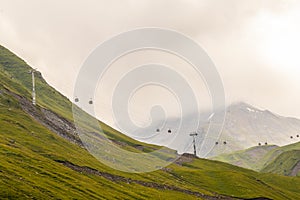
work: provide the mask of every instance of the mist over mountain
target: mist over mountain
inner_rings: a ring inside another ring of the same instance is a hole
[[[262,110],[255,108],[255,107],[245,103],[239,103],[231,105],[227,109],[226,114],[226,118],[223,131],[222,130],[221,140],[227,141],[228,146],[225,151],[231,151],[249,148],[252,146],[265,145],[265,144],[282,146],[299,141],[299,137],[297,137],[300,131],[300,120],[298,119],[280,116],[275,114],[268,110]]]
[[[243,102],[239,102],[231,105],[226,108],[225,113],[226,113],[223,128],[220,133],[221,134],[216,134],[212,131],[221,131],[214,127],[213,119],[220,118],[223,111],[219,110],[217,113],[205,112],[198,117],[196,114],[184,117],[183,123],[177,118],[168,119],[163,122],[157,122],[145,129],[143,137],[134,138],[149,143],[168,146],[169,147],[178,150],[179,153],[188,152],[193,152],[192,139],[193,138],[188,135],[193,132],[199,133],[196,139],[197,153],[199,157],[209,157],[218,155],[222,153],[229,153],[234,151],[246,149],[255,146],[264,145],[268,144],[282,146],[296,142],[300,140],[299,136],[300,130],[300,120],[295,118],[285,117],[276,114],[268,110],[262,110]],[[209,133],[214,133],[214,136],[210,136],[206,131],[210,128],[214,129]],[[199,119],[198,124],[193,124],[193,119]],[[205,141],[209,141],[211,147],[207,147]],[[178,132],[179,128],[184,131]],[[210,151],[208,154],[202,153]],[[171,133],[167,132],[171,129]]]

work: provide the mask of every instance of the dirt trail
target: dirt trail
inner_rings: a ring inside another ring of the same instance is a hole
[[[216,199],[223,200],[236,200],[239,198],[233,198],[225,196],[220,195],[212,196],[206,195],[199,192],[192,191],[169,185],[162,184],[151,182],[147,182],[139,180],[135,180],[133,179],[120,176],[111,174],[106,172],[102,172],[92,168],[84,166],[79,166],[74,164],[67,161],[56,161],[71,169],[78,172],[83,173],[90,174],[103,177],[104,178],[114,182],[124,182],[130,184],[135,183],[133,184],[138,184],[143,186],[157,189],[162,190],[170,190],[180,192],[198,197],[203,199],[214,200],[218,200]]]

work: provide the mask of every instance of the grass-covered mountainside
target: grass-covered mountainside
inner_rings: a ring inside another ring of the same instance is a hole
[[[297,143],[281,147],[274,149],[266,154],[264,158],[264,162],[261,169],[262,172],[270,172],[288,176],[300,176],[300,142]]]
[[[264,172],[270,172],[279,174],[283,175],[292,176],[300,176],[300,150],[291,150],[282,153],[273,160],[271,162],[267,163],[265,167],[260,171]]]
[[[72,121],[71,102],[47,84],[40,73],[37,77],[37,106],[31,105],[31,77],[27,72],[31,69],[25,62],[0,45],[0,199],[100,199],[234,199],[248,199],[261,197],[273,199],[297,199],[300,195],[300,177],[288,177],[266,173],[260,173],[220,162],[195,158],[186,154],[175,163],[165,168],[150,173],[132,174],[114,170],[101,163],[92,156],[83,148],[77,135],[75,127]],[[141,143],[131,139],[109,127],[103,124],[105,133],[113,141],[128,150],[138,152],[153,150],[160,147]]]
[[[223,162],[229,163],[238,166],[245,168],[251,169],[256,171],[260,171],[261,167],[260,165],[260,161],[262,161],[265,155],[270,151],[279,146],[271,145],[267,145],[263,146],[257,146],[249,148],[249,149],[237,151],[232,153],[226,154],[222,154],[211,159],[216,160]]]
[[[213,158],[216,160],[232,164],[238,166],[250,169],[257,171],[277,173],[277,174],[291,176],[300,176],[300,142],[280,147],[274,145],[258,146],[228,154],[223,154]]]

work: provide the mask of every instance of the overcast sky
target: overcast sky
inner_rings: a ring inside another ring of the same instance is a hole
[[[38,68],[49,83],[71,99],[73,94],[73,88],[77,74],[81,66],[91,51],[104,41],[114,35],[138,27],[159,27],[171,29],[183,33],[196,41],[205,49],[216,65],[224,84],[227,104],[237,101],[245,101],[257,107],[267,109],[284,116],[291,116],[300,118],[300,58],[300,1],[294,0],[156,0],[59,0],[0,0],[0,44],[8,48],[20,56],[33,67]],[[104,98],[99,112],[103,121],[110,121],[108,113],[110,109],[109,100]],[[131,61],[147,59],[156,53],[146,53],[135,56]],[[142,99],[143,95],[136,95],[136,100]],[[155,92],[155,88],[149,89]]]

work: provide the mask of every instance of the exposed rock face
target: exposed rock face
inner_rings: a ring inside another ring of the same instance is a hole
[[[53,112],[44,108],[37,106],[33,106],[31,101],[8,90],[4,91],[10,95],[14,96],[19,102],[23,110],[41,124],[43,125],[58,135],[68,140],[73,143],[83,146],[77,134],[75,125],[71,122],[67,120]]]
[[[294,167],[290,175],[291,176],[297,176],[297,175],[300,171],[300,161],[298,161],[298,162]]]

